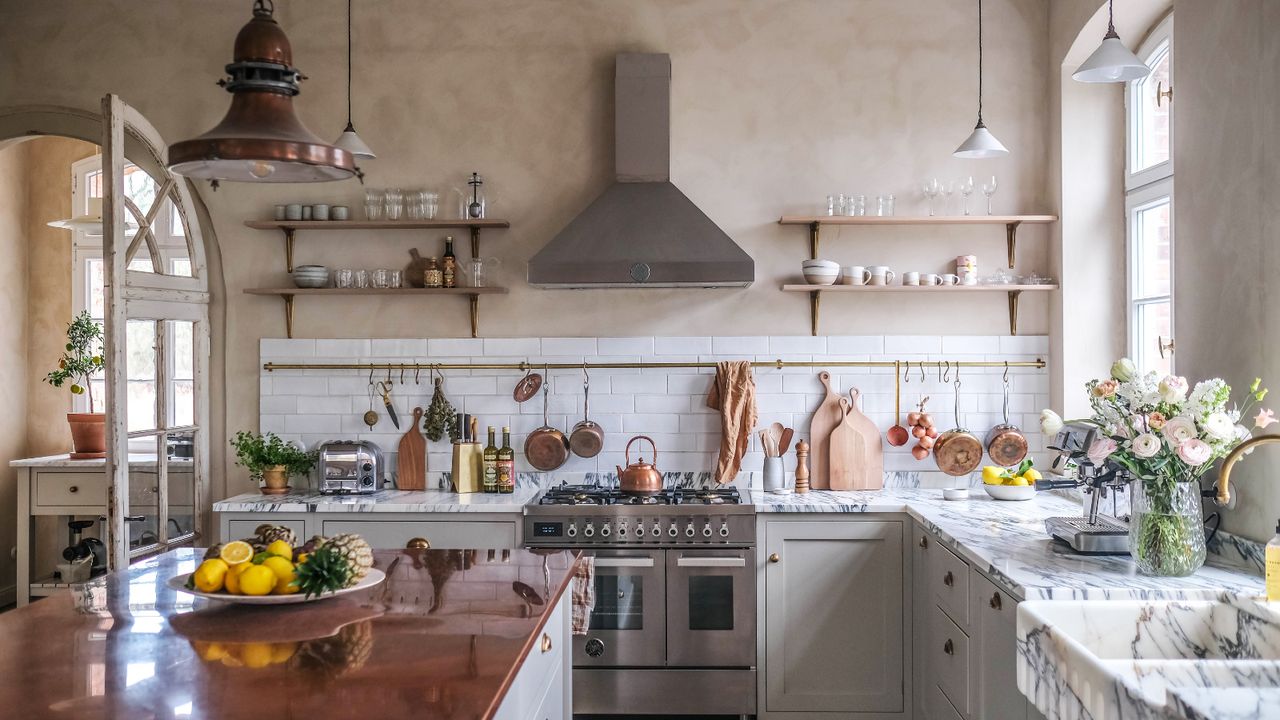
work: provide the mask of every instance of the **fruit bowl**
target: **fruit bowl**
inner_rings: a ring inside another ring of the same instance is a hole
[[[1024,501],[1033,499],[1037,492],[1035,487],[1031,485],[1004,485],[986,484],[985,482],[983,486],[986,491],[993,499],[1003,501]]]
[[[232,594],[222,591],[210,593],[186,587],[191,573],[185,573],[171,578],[166,582],[170,588],[184,593],[207,599],[230,603],[249,605],[282,605],[312,602],[340,596],[372,588],[385,580],[385,572],[372,567],[359,582],[352,586],[308,597],[302,593],[260,595],[256,596]]]

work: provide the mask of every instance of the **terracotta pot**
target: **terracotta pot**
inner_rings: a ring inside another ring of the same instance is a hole
[[[67,419],[71,430],[73,445],[72,459],[87,459],[104,458],[106,454],[105,427],[105,413],[67,413]]]
[[[280,494],[288,491],[288,474],[285,466],[282,465],[266,468],[262,471],[262,475],[264,484],[261,491],[265,494]]]

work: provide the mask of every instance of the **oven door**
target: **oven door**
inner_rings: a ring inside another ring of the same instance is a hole
[[[591,613],[588,633],[584,636],[574,636],[573,666],[578,667],[662,667],[665,654],[665,551],[659,549],[643,550],[620,549],[583,551],[595,557],[595,573],[594,577],[595,605]]]
[[[755,586],[753,574],[753,551],[749,549],[689,549],[670,549],[667,554],[668,601],[667,664],[674,667],[746,668],[755,666]]]

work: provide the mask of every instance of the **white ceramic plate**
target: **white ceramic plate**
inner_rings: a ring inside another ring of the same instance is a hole
[[[993,498],[997,500],[1010,501],[1021,501],[1030,500],[1034,498],[1037,492],[1035,486],[992,485],[983,483],[983,486],[987,493]]]
[[[250,605],[280,605],[313,602],[352,593],[374,587],[385,580],[385,572],[375,568],[369,570],[368,574],[354,586],[317,596],[307,597],[301,593],[282,595],[251,596],[222,593],[206,593],[198,590],[188,589],[185,585],[190,574],[183,574],[170,578],[167,583],[170,588],[188,594],[207,599],[230,603]]]

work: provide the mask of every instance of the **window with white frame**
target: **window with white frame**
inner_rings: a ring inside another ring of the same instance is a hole
[[[1128,83],[1126,92],[1127,140],[1126,189],[1127,286],[1127,310],[1129,355],[1141,369],[1167,373],[1173,371],[1173,264],[1174,242],[1173,209],[1174,165],[1172,153],[1173,124],[1171,111],[1173,67],[1173,18],[1171,14],[1157,26],[1136,53],[1153,70],[1146,78]]]

